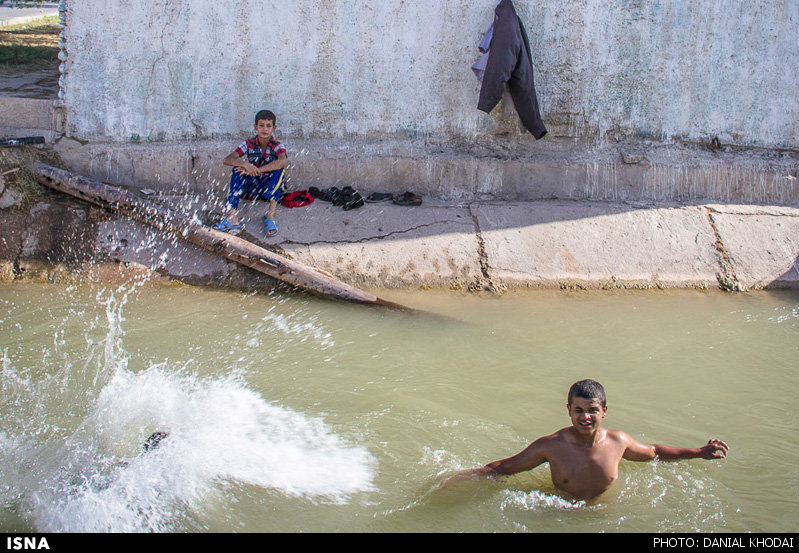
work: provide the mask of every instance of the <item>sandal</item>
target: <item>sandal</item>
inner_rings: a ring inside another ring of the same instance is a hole
[[[270,237],[275,236],[278,232],[278,227],[275,219],[269,218],[265,215],[263,217],[265,228],[266,237]]]
[[[414,194],[410,192],[406,192],[405,194],[399,195],[393,197],[393,203],[404,206],[417,206],[422,204],[422,200],[421,196]]]
[[[244,226],[240,223],[237,225],[233,225],[226,217],[219,222],[212,226],[213,229],[222,232],[226,232],[230,234],[235,236],[239,234],[243,227]]]
[[[393,196],[391,193],[372,192],[365,200],[366,202],[371,203],[376,203],[391,200]]]

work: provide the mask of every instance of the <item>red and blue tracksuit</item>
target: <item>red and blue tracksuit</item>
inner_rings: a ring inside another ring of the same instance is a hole
[[[242,175],[234,168],[231,175],[230,190],[227,202],[230,208],[237,209],[241,198],[270,200],[279,201],[285,189],[284,177],[285,169],[280,169],[264,173],[257,176]],[[262,148],[256,136],[242,143],[235,151],[241,156],[247,156],[248,162],[257,167],[262,167],[275,160],[281,155],[286,154],[286,149],[282,144],[271,137],[266,148]]]

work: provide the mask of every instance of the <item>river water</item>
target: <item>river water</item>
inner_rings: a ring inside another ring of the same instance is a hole
[[[799,433],[792,415],[799,378],[799,294],[792,292],[725,294],[718,292],[513,292],[497,297],[438,291],[380,291],[381,296],[445,316],[416,316],[278,293],[252,293],[149,283],[58,285],[18,281],[0,286],[0,494],[2,531],[251,532],[343,531],[348,532],[523,532],[798,531]],[[644,463],[622,462],[619,481],[595,505],[571,501],[556,494],[546,465],[508,478],[465,482],[441,489],[437,483],[455,470],[477,466],[516,453],[534,439],[569,424],[565,406],[568,385],[581,378],[595,378],[606,386],[609,408],[604,426],[623,430],[640,441],[694,447],[716,436],[731,446],[727,460]],[[170,433],[159,448],[142,455],[141,444],[156,429]]]

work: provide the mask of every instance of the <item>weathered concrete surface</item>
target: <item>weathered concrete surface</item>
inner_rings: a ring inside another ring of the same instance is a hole
[[[734,278],[744,289],[763,288],[799,288],[799,209],[755,206],[735,206],[714,205],[706,207],[725,251],[729,258],[731,268],[734,272]]]
[[[499,205],[476,205],[474,209],[484,243],[486,263],[490,277],[505,284],[567,285],[572,282],[581,286],[598,287],[614,287],[621,282],[625,286],[703,287],[715,284],[718,267],[718,253],[714,247],[715,235],[700,207],[657,207],[634,209],[628,205],[593,202],[530,202]]]
[[[95,237],[93,241],[95,253],[100,259],[106,259],[119,263],[136,263],[150,268],[158,272],[187,282],[214,283],[221,281],[235,268],[234,264],[201,248],[182,241],[178,237],[162,235],[150,227],[143,225],[123,216],[109,215],[108,219],[97,223]]]
[[[423,206],[409,207],[377,202],[349,212],[319,200],[304,208],[278,210],[279,235],[267,239],[261,220],[266,204],[243,202],[244,237],[276,251],[326,271],[354,285],[381,287],[438,287],[500,290],[507,287],[541,287],[597,289],[618,288],[688,287],[739,290],[770,288],[799,288],[799,208],[734,205],[696,205],[548,200],[524,202],[450,202],[425,199]],[[259,274],[220,259],[175,237],[161,236],[143,225],[52,193],[42,193],[27,208],[20,203],[0,210],[0,265],[5,279],[22,274],[48,276],[48,266],[80,272],[101,263],[148,267],[160,275],[198,284],[271,287],[275,284]],[[219,216],[219,208],[206,209],[207,197],[160,196],[171,206],[182,206],[209,223]]]
[[[6,97],[0,101],[0,124],[4,127],[62,130],[63,122],[61,115],[55,108],[55,100],[28,98]]]
[[[605,141],[580,141],[552,137],[533,143],[508,136],[480,135],[456,142],[435,138],[374,139],[351,137],[346,140],[307,139],[285,136],[279,128],[278,137],[286,144],[290,156],[289,185],[298,188],[352,185],[362,191],[386,191],[400,193],[410,189],[428,196],[458,201],[569,199],[621,201],[673,201],[697,203],[713,202],[776,205],[799,205],[799,150],[743,148],[722,144],[665,143],[645,140]],[[98,180],[125,185],[161,188],[181,185],[194,192],[216,191],[223,194],[230,177],[220,160],[234,149],[249,131],[236,138],[155,142],[81,141],[63,136],[66,114],[59,100],[0,97],[0,136],[45,136],[71,170]]]
[[[57,100],[25,97],[6,97],[3,92],[2,86],[8,84],[9,79],[0,77],[0,138],[14,138],[32,136],[44,136],[47,143],[51,143],[61,137],[64,130],[65,120],[65,115],[63,110],[59,108]]]
[[[363,192],[380,191],[402,193],[408,190],[449,201],[525,200],[562,199],[660,202],[675,201],[697,203],[713,202],[779,205],[799,205],[799,151],[725,148],[715,150],[703,145],[664,144],[641,141],[610,143],[588,143],[562,139],[545,139],[531,147],[489,136],[456,146],[433,140],[359,140],[337,141],[282,138],[289,152],[288,185],[294,189],[350,185]],[[54,148],[72,171],[98,180],[125,185],[161,188],[180,184],[195,192],[224,194],[229,182],[229,170],[220,161],[239,144],[239,140],[211,140],[147,143],[82,142],[65,137],[57,142]]]
[[[426,285],[466,286],[480,276],[479,260],[475,255],[477,243],[472,219],[467,208],[454,205],[434,205],[423,207],[399,207],[391,203],[370,204],[356,210],[346,211],[329,203],[318,201],[304,208],[281,210],[279,239],[267,241],[275,244],[299,261],[328,271],[359,285],[398,287]],[[244,207],[243,214],[249,218],[248,232],[264,239],[259,205]]]
[[[479,55],[476,45],[491,22],[497,0],[382,1],[318,0],[221,2],[217,1],[121,2],[109,0],[68,0],[65,14],[63,91],[68,113],[68,133],[78,138],[161,140],[239,135],[251,127],[253,113],[264,106],[273,110],[287,135],[299,137],[384,138],[433,137],[457,141],[484,134],[514,133],[515,121],[496,110],[490,116],[475,109],[480,85],[469,69]],[[790,69],[799,66],[799,4],[793,0],[605,0],[515,0],[516,9],[529,34],[543,118],[553,136],[709,140],[717,135],[723,143],[777,147],[799,147],[799,73]],[[516,135],[518,143],[532,144],[530,136]]]

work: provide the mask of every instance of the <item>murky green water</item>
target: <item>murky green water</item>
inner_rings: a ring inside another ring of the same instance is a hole
[[[356,532],[411,531],[587,532],[606,531],[798,531],[799,434],[792,416],[799,376],[799,296],[796,292],[736,294],[689,292],[607,293],[517,292],[494,298],[439,292],[382,292],[385,297],[450,316],[446,319],[416,317],[301,297],[241,293],[177,286],[68,286],[16,283],[0,286],[0,357],[2,361],[0,419],[0,528],[4,531],[349,531]],[[723,438],[732,448],[728,460],[622,464],[619,482],[597,506],[570,502],[556,495],[546,466],[499,481],[468,482],[443,490],[436,488],[437,476],[514,454],[536,437],[568,425],[565,393],[572,382],[585,376],[602,381],[608,392],[607,427],[622,429],[641,441],[698,447],[711,437]],[[139,456],[140,444],[156,428],[172,433],[158,450]]]

